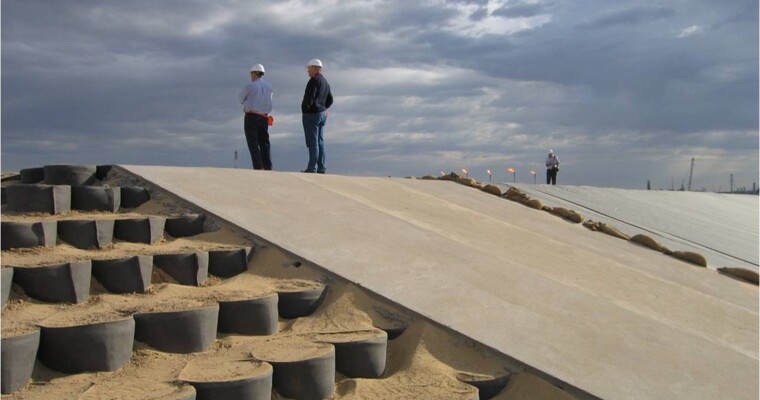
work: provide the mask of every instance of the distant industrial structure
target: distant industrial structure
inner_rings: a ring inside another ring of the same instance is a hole
[[[734,179],[733,174],[730,174],[730,180],[729,191],[722,191],[720,186],[717,191],[713,186],[713,192],[735,194],[741,194],[760,195],[760,190],[758,187],[756,182],[753,181],[751,191],[745,186],[734,188]],[[692,180],[695,163],[695,158],[691,157],[688,179],[688,185],[684,187],[684,181],[682,181],[679,189],[676,190],[673,179],[671,176],[671,185],[670,189],[655,189],[658,190],[683,191],[692,191]],[[652,190],[651,185],[651,181],[647,180],[646,190]],[[694,190],[696,191],[705,192],[708,190],[704,187],[700,190]]]

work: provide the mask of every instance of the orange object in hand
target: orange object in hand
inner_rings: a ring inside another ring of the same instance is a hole
[[[269,127],[274,125],[274,117],[272,115],[268,115],[267,118]]]

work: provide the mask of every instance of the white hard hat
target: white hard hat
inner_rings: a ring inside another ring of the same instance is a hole
[[[322,63],[321,60],[317,59],[313,59],[308,62],[307,67],[310,66],[315,66],[320,68],[322,67]]]
[[[549,149],[548,153],[550,154],[554,154],[554,153],[553,149]]]
[[[264,73],[265,71],[264,66],[261,64],[255,64],[251,67],[250,72],[259,72]]]

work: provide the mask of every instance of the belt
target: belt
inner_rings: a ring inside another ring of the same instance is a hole
[[[249,114],[263,116],[261,117],[268,118],[268,114],[255,112],[256,111],[245,111],[245,114]]]

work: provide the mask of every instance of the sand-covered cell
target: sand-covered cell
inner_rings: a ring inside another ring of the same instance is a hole
[[[388,337],[386,331],[376,329],[374,330],[324,334],[315,335],[315,340],[330,343],[335,347],[335,354],[336,370],[347,377],[356,378],[378,378],[384,373],[386,366]]]
[[[228,357],[214,356],[210,356],[190,361],[180,374],[179,379],[184,381],[195,382],[213,382],[234,381],[262,376],[272,372],[272,366],[268,363],[255,360],[242,360]]]
[[[268,341],[257,341],[251,343],[251,355],[257,359],[269,362],[274,367],[273,380],[273,387],[282,395],[289,398],[326,398],[332,396],[334,392],[336,363],[334,346],[326,343],[317,343],[293,336],[286,337],[280,336]]]
[[[219,285],[205,288],[209,298],[219,301],[219,317],[217,331],[227,333],[235,333],[251,335],[270,335],[276,333],[278,329],[278,294],[265,286],[256,286],[249,288],[236,286],[228,287],[225,282]]]
[[[111,381],[106,381],[95,385],[88,389],[77,398],[80,400],[163,400],[196,399],[195,390],[192,386],[174,382],[159,381],[155,381],[149,377],[138,378],[122,379]]]
[[[671,256],[693,264],[698,266],[707,267],[708,263],[706,257],[703,255],[695,252],[685,251],[674,251]]]
[[[40,331],[36,330],[31,332],[20,335],[9,337],[3,337],[0,346],[2,350],[0,357],[0,393],[5,394],[15,392],[27,384],[31,377],[39,347],[40,337]]]
[[[267,340],[251,340],[246,343],[252,357],[258,360],[270,362],[295,362],[320,357],[328,354],[334,351],[333,345],[326,343],[314,342],[306,338],[297,336],[278,336]]]
[[[337,333],[358,331],[360,332],[374,330],[374,325],[372,319],[367,312],[363,311],[356,294],[349,291],[341,293],[338,291],[330,293],[319,309],[311,316],[295,320],[290,329],[294,332],[299,334],[320,333]]]
[[[20,391],[8,396],[4,395],[2,399],[23,399],[40,400],[59,399],[140,400],[144,399],[157,400],[170,400],[185,399],[174,394],[194,393],[193,389],[182,385],[176,378],[187,363],[188,355],[164,353],[145,348],[142,344],[136,343],[132,357],[124,367],[116,371],[91,373],[67,374],[58,373],[47,368],[42,363],[37,363],[32,378],[33,382]]]
[[[145,294],[137,294],[118,296],[108,296],[107,300],[113,308],[125,314],[181,311],[204,308],[216,305],[218,303],[213,299],[203,295],[204,292],[192,287],[187,286],[164,283],[155,285]]]
[[[105,298],[114,296],[112,295],[99,295],[90,297],[86,302],[79,304],[66,305],[58,307],[55,313],[37,322],[40,326],[53,328],[56,327],[65,327],[96,324],[124,320],[132,317],[128,313],[115,309]]]
[[[217,284],[202,289],[201,291],[210,297],[218,301],[231,301],[265,297],[275,292],[275,290],[270,283],[268,279],[259,277],[248,273],[244,273],[222,281]]]
[[[20,292],[14,292],[10,300],[2,310],[2,323],[1,325],[3,338],[20,335],[31,332],[37,329],[39,322],[54,315],[59,312],[62,306],[43,302],[32,299]]]
[[[95,259],[100,260],[122,258],[134,256],[217,250],[236,249],[242,246],[251,245],[248,241],[234,236],[229,230],[219,230],[198,235],[192,240],[185,238],[173,240],[165,240],[152,244],[128,242],[116,240],[100,249],[80,249],[63,242],[54,247],[36,247],[11,249],[2,251],[2,265],[9,265],[28,266],[79,261]],[[75,219],[81,219],[81,215]]]
[[[505,375],[504,362],[490,354],[487,350],[464,338],[458,338],[424,322],[416,322],[409,327],[405,333],[396,340],[389,343],[389,354],[385,373],[381,379],[348,379],[339,383],[337,391],[341,398],[361,399],[392,398],[406,399],[423,398],[471,399],[476,398],[478,391],[475,387],[461,382],[458,378],[462,372],[481,375],[483,379]]]
[[[268,284],[277,292],[300,292],[306,290],[319,289],[324,287],[324,285],[318,282],[302,279],[282,279],[280,280],[268,280]]]
[[[382,328],[402,327],[409,323],[409,317],[395,307],[372,297],[362,290],[350,284],[333,283],[329,292],[321,306],[309,317],[300,318],[294,321],[290,328],[292,332],[301,334],[314,333],[335,333],[359,331],[373,331],[375,327]]]
[[[23,288],[27,295],[36,299],[49,302],[80,303],[86,300],[90,296],[91,276],[91,264],[89,260],[82,261],[20,267],[14,265],[14,282]]]
[[[643,234],[638,234],[628,239],[632,242],[640,244],[644,246],[652,249],[666,254],[670,254],[671,252],[667,247],[663,245],[653,238],[647,235]]]
[[[751,283],[757,286],[759,281],[758,276],[758,272],[742,268],[723,267],[718,269],[718,272],[736,279]]]
[[[378,329],[370,329],[366,330],[349,331],[334,333],[316,333],[312,335],[306,335],[315,341],[329,343],[333,344],[338,343],[347,343],[370,340],[387,338],[385,331]]]

